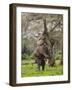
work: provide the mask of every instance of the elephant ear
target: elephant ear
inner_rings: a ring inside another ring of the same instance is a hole
[[[33,54],[34,54],[35,57],[39,57],[41,53],[42,55],[44,52],[44,48],[43,50],[42,44],[41,46],[37,46]]]

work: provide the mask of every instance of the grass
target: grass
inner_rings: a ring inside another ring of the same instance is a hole
[[[33,61],[31,60],[32,61],[26,60],[22,60],[21,71],[21,76],[23,77],[27,77],[40,76],[48,76],[61,75],[63,74],[63,66],[58,64],[60,60],[58,60],[56,61],[57,65],[53,67],[49,67],[46,63],[45,70],[43,71],[38,71],[37,68],[37,64],[32,64]],[[23,63],[28,63],[26,65]]]

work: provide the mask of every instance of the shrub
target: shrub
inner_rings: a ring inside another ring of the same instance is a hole
[[[62,52],[61,51],[57,51],[55,56],[55,60],[61,60],[62,56]]]
[[[26,54],[22,54],[22,60],[29,60],[33,59],[33,55],[32,54],[30,55]]]
[[[55,60],[61,60],[61,55],[56,55],[55,58]]]

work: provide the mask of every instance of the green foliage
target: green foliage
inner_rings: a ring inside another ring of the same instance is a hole
[[[29,60],[33,59],[33,55],[31,53],[30,55],[26,54],[22,54],[22,60]]]
[[[36,43],[34,38],[32,37],[29,38],[27,37],[23,39],[22,42],[22,49],[23,53],[30,54],[34,51]]]
[[[61,60],[61,55],[56,55],[55,60]]]
[[[57,51],[55,56],[55,60],[61,60],[62,56],[62,52],[60,50],[58,51]]]

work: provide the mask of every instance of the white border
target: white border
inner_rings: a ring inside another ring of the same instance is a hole
[[[68,11],[66,10],[61,9],[63,10],[60,9],[50,9],[46,8],[48,9],[44,8],[46,9],[42,8],[32,8],[28,7],[30,8],[26,7],[17,7],[16,12],[16,17],[17,15],[16,21],[17,19],[16,23],[17,21],[16,30],[17,41],[16,44],[17,42],[16,50],[16,54],[17,52],[16,57],[16,71],[17,69],[16,74],[16,83],[29,83],[34,82],[32,83],[37,82],[50,82],[53,81],[51,82],[56,81],[62,81],[66,80],[64,81],[68,80]],[[44,76],[38,77],[29,77],[25,78],[27,77],[23,78],[21,76],[21,12],[25,12],[36,13],[40,13],[55,14],[63,14],[63,61],[64,59],[63,66],[63,75],[57,76],[46,76],[42,77]]]

